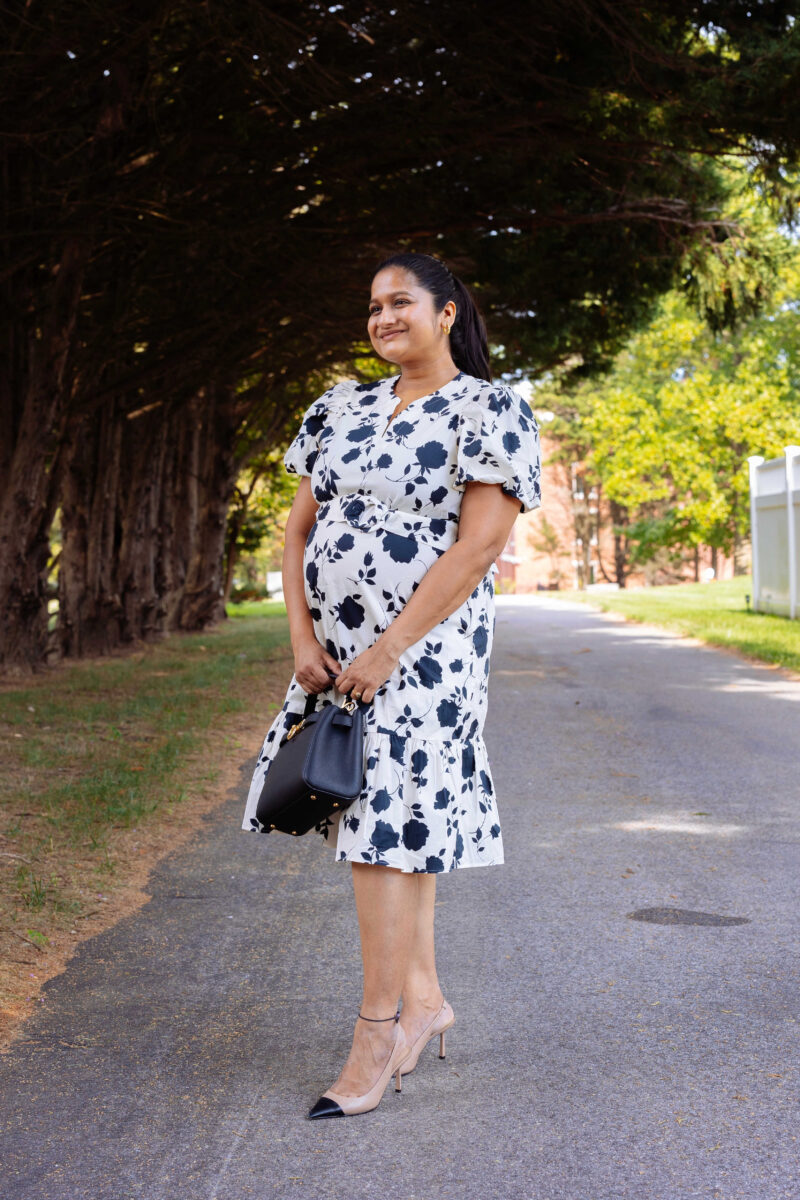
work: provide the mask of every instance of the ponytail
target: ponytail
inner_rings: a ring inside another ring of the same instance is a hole
[[[456,305],[456,315],[450,331],[451,355],[456,366],[465,373],[491,382],[487,335],[484,321],[470,292],[461,280],[453,274],[441,260],[431,255],[409,252],[394,255],[386,259],[377,267],[375,274],[388,267],[397,267],[412,273],[421,287],[432,295],[436,312],[441,312],[450,300]]]
[[[466,373],[491,382],[492,376],[490,367],[486,326],[469,290],[458,277],[452,277],[455,287],[456,317],[451,330],[451,354],[456,365]]]

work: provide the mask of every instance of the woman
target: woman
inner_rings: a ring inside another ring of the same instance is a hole
[[[437,258],[412,253],[395,255],[380,265],[372,281],[367,331],[376,352],[400,371],[376,384],[338,383],[312,405],[284,459],[287,469],[302,476],[286,527],[283,579],[296,670],[281,712],[268,732],[251,784],[243,828],[261,830],[254,814],[263,779],[285,731],[303,713],[307,693],[318,693],[320,707],[346,692],[366,703],[365,781],[360,798],[320,830],[336,847],[336,860],[350,862],[362,945],[363,995],[349,1056],[339,1077],[309,1113],[313,1119],[367,1112],[378,1105],[390,1077],[413,1071],[424,1045],[438,1034],[444,1058],[444,1032],[455,1020],[438,982],[434,949],[435,875],[455,868],[503,863],[503,849],[490,770],[482,737],[494,620],[493,569],[518,514],[540,504],[538,430],[529,405],[506,386],[491,384],[484,324],[467,289]]]

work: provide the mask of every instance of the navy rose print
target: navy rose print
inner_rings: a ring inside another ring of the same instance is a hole
[[[509,388],[460,374],[435,393],[408,404],[399,417],[389,420],[397,404],[393,378],[370,384],[343,383],[332,388],[310,406],[284,460],[287,470],[309,476],[318,511],[305,548],[305,594],[318,640],[344,665],[370,646],[406,604],[427,571],[456,539],[461,500],[468,481],[499,483],[526,511],[540,504],[538,429],[529,405]],[[494,615],[493,568],[460,607],[408,650],[366,711],[365,772],[361,797],[318,830],[336,845],[336,859],[392,866],[407,872],[439,873],[462,867],[502,863],[503,849],[494,788],[483,738]],[[242,828],[262,831],[254,815],[263,780],[288,728],[300,718],[307,698],[293,677],[281,710],[268,730],[251,782]],[[337,701],[332,689],[317,696],[317,707]]]

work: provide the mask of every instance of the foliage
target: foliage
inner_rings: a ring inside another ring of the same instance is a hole
[[[244,570],[249,583],[255,583],[255,573],[251,568],[255,556],[264,561],[265,570],[277,570],[277,547],[282,540],[285,517],[294,497],[297,481],[285,472],[281,455],[272,450],[250,462],[237,481],[228,515],[227,556],[229,593],[237,565]]]
[[[722,191],[714,159],[726,150],[751,148],[765,188],[775,192],[781,162],[797,153],[799,32],[779,3],[703,5],[705,27],[713,10],[714,40],[694,24],[694,11],[669,0],[648,7],[601,0],[543,0],[533,21],[527,0],[500,0],[489,17],[475,1],[436,0],[409,0],[398,10],[347,2],[329,8],[308,0],[274,4],[244,0],[232,8],[168,0],[105,5],[33,2],[19,19],[7,8],[0,19],[8,51],[2,85],[5,112],[14,132],[6,151],[20,191],[11,201],[5,267],[31,293],[33,322],[66,240],[80,234],[90,248],[75,345],[79,400],[99,401],[114,391],[168,387],[172,396],[187,396],[213,376],[257,370],[263,391],[344,359],[363,320],[367,273],[380,253],[401,243],[442,249],[478,288],[507,366],[548,366],[578,352],[586,362],[609,357],[623,333],[684,266],[688,284],[714,267],[714,289],[741,264],[730,244],[736,216],[718,217]],[[739,298],[733,288],[726,308],[735,313]]]
[[[386,252],[407,246],[442,252],[479,295],[504,375],[568,366],[585,376],[608,363],[665,289],[679,281],[722,326],[763,301],[771,267],[723,204],[726,185],[717,163],[724,154],[748,155],[758,187],[791,215],[782,175],[800,149],[800,30],[786,2],[638,5],[626,0],[506,0],[407,0],[397,8],[354,0],[239,0],[233,5],[172,0],[30,2],[0,9],[4,233],[0,261],[6,323],[0,383],[0,656],[34,665],[47,655],[46,580],[50,525],[62,506],[64,622],[59,616],[60,646],[102,645],[106,625],[120,638],[156,636],[166,626],[191,627],[217,617],[225,512],[237,475],[264,451],[281,444],[312,394],[355,360],[372,372],[363,344],[367,284],[372,267]],[[192,538],[154,544],[184,526],[188,508],[198,517]],[[203,458],[198,487],[186,458]],[[103,475],[118,452],[117,480]]]
[[[740,319],[736,328],[715,331],[700,319],[683,293],[674,290],[662,299],[650,324],[630,339],[605,377],[570,388],[551,384],[540,393],[560,414],[552,429],[565,454],[584,458],[607,500],[621,508],[625,534],[631,549],[630,566],[647,562],[666,549],[674,561],[699,544],[736,553],[749,532],[748,474],[747,457],[756,453],[771,458],[800,437],[800,330],[796,318],[800,287],[800,251],[796,242],[772,226],[768,236],[779,273],[770,283],[771,299],[759,314]]]

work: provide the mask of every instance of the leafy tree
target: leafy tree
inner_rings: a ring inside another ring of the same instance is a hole
[[[784,234],[774,236],[776,257],[782,264],[764,311],[740,321],[736,327],[714,331],[698,317],[682,293],[674,291],[664,297],[651,324],[630,339],[607,375],[547,398],[561,413],[554,432],[563,444],[561,453],[584,455],[598,485],[614,508],[612,519],[619,537],[624,532],[627,554],[616,576],[623,586],[627,569],[656,559],[675,565],[702,544],[732,554],[740,566],[742,545],[749,533],[749,487],[747,457],[753,453],[773,458],[800,435],[800,333],[797,322],[797,298],[800,288],[800,252],[795,241]]]
[[[738,231],[720,212],[725,187],[715,163],[727,151],[752,154],[762,188],[778,196],[783,163],[795,160],[800,136],[800,34],[787,3],[686,5],[664,0],[645,7],[623,0],[500,0],[489,9],[475,0],[408,0],[398,9],[348,0],[329,6],[308,0],[238,0],[236,5],[167,0],[124,0],[114,4],[33,1],[1,10],[4,236],[0,241],[5,353],[0,373],[0,663],[35,667],[47,654],[46,581],[50,526],[61,508],[59,647],[63,653],[100,652],[126,640],[203,625],[221,616],[226,516],[237,478],[262,436],[280,442],[321,376],[347,368],[363,330],[366,279],[375,260],[401,244],[442,251],[479,291],[503,371],[571,365],[586,374],[612,359],[628,332],[676,279],[699,290],[709,262],[718,270],[714,293],[739,271],[741,255],[720,250]],[[719,320],[732,321],[743,295],[732,286]]]
[[[283,530],[284,519],[296,489],[296,479],[291,479],[283,469],[281,455],[272,451],[260,458],[250,462],[237,481],[232,502],[228,511],[228,524],[226,541],[224,597],[226,604],[230,598],[236,565],[246,556],[251,556],[262,547],[265,541]]]

